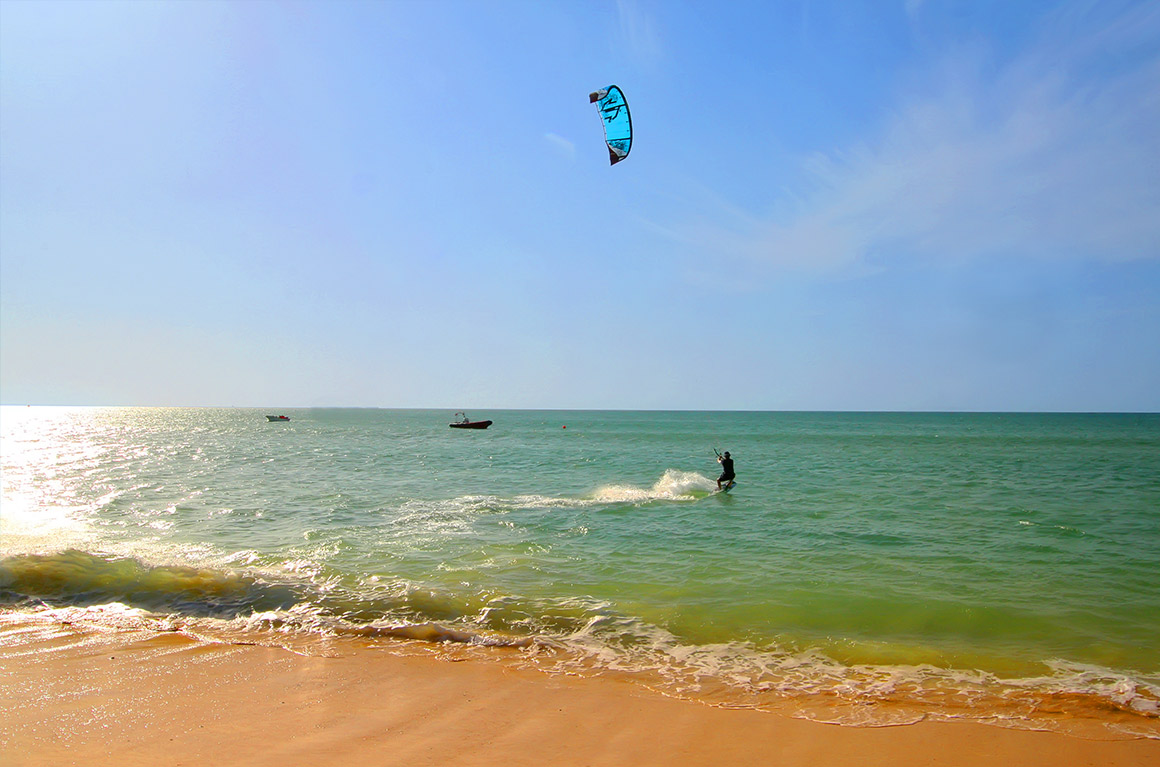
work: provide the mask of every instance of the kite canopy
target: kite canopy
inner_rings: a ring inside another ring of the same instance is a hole
[[[626,158],[630,152],[632,139],[632,128],[631,119],[627,103],[621,90],[615,85],[611,85],[606,88],[590,94],[590,103],[596,103],[603,122],[610,159],[612,165]]]

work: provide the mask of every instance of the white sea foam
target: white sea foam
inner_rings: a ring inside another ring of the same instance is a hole
[[[604,612],[552,644],[566,652],[531,656],[531,662],[542,669],[565,673],[591,673],[602,668],[627,673],[673,694],[731,707],[774,708],[816,721],[857,726],[893,726],[928,719],[985,721],[1009,727],[1071,731],[1074,714],[1103,708],[1107,703],[1143,715],[1140,719],[1107,723],[1111,730],[1135,737],[1160,739],[1160,687],[1105,668],[1059,662],[1050,664],[1051,674],[1042,677],[1004,678],[982,670],[945,668],[927,664],[846,664],[815,648],[800,650],[770,646],[759,648],[747,642],[690,645],[663,628],[607,613],[607,608],[596,607]]]
[[[702,496],[716,487],[714,481],[698,473],[669,469],[648,489],[625,485],[608,485],[597,490],[592,500],[599,503],[642,503],[659,500],[679,500],[686,501],[698,499],[698,490]]]
[[[505,497],[494,495],[467,495],[441,500],[413,500],[402,504],[398,511],[397,519],[404,522],[419,522],[452,528],[459,526],[465,515],[533,509],[582,508],[608,504],[640,504],[662,500],[683,501],[697,500],[715,489],[715,482],[699,473],[668,468],[652,486],[644,487],[622,484],[603,485],[589,495],[565,496],[552,496],[540,494],[528,494]]]

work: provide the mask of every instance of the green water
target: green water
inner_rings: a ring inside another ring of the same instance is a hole
[[[929,708],[932,689],[990,702],[1025,694],[1078,696],[1154,721],[1160,683],[1160,415],[897,414],[496,411],[470,414],[496,421],[488,431],[449,430],[450,411],[289,410],[290,423],[267,423],[263,411],[232,409],[89,409],[3,408],[0,592],[12,611],[116,604],[206,624],[322,635],[426,627],[415,636],[552,649],[552,663],[565,670],[573,662],[651,675],[682,690],[697,689],[745,702],[830,693],[863,702],[905,698]],[[730,494],[715,494],[715,448],[733,452],[739,484]]]

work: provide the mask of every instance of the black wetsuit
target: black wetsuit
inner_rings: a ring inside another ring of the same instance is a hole
[[[721,460],[723,471],[718,481],[723,482],[731,481],[735,478],[733,465],[733,461],[731,457],[723,457]]]

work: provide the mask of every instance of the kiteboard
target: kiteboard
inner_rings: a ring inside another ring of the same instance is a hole
[[[731,480],[715,492],[719,493],[727,493],[736,486],[737,482]]]

